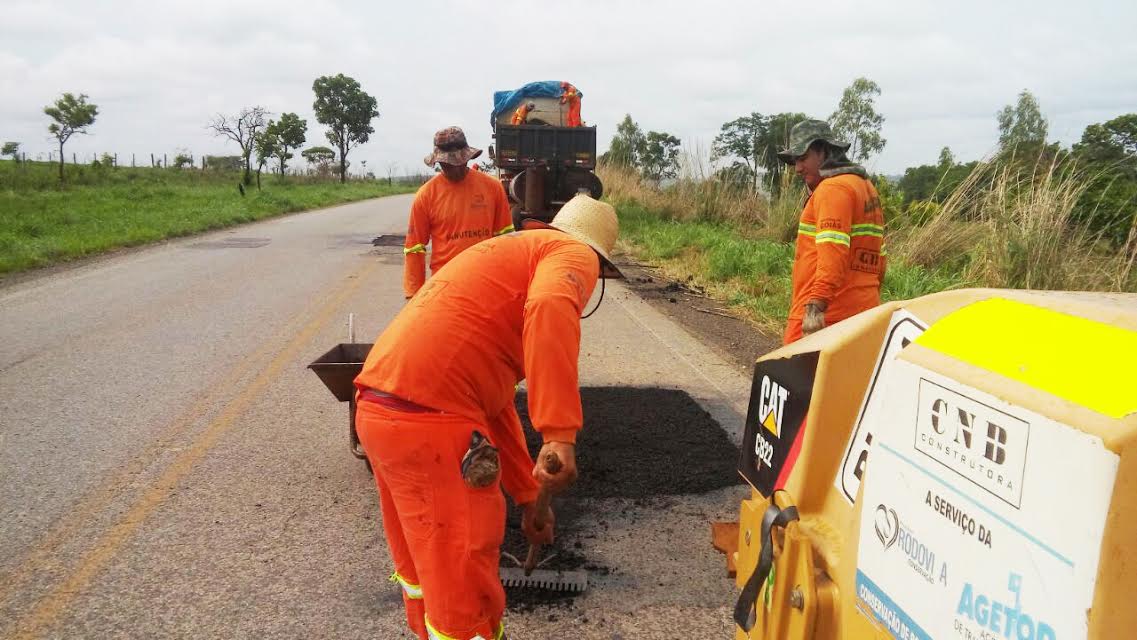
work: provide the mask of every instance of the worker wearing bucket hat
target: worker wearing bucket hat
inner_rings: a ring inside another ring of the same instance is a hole
[[[580,194],[565,205],[550,224],[486,240],[464,251],[431,279],[380,335],[355,382],[358,390],[357,431],[376,476],[386,536],[396,570],[393,579],[402,586],[408,624],[420,638],[502,638],[505,597],[497,570],[506,517],[502,488],[523,509],[522,528],[530,542],[551,542],[552,528],[535,529],[535,499],[542,484],[557,493],[576,480],[575,439],[583,421],[577,370],[581,334],[580,317],[600,276],[621,277],[610,257],[619,231],[615,211],[611,206]],[[529,416],[544,442],[539,459],[555,452],[563,466],[555,475],[533,465],[514,403],[515,384],[527,380]]]
[[[878,194],[863,167],[849,160],[846,153],[850,145],[836,137],[827,122],[817,120],[806,120],[795,125],[790,134],[789,143],[777,156],[784,162],[791,165],[807,186],[809,197],[800,217],[792,276],[793,292],[784,340],[786,344],[879,304],[880,290],[886,267],[884,244],[884,217]]]
[[[431,247],[430,274],[436,273],[459,253],[478,242],[513,230],[509,203],[503,187],[497,179],[483,172],[469,170],[468,162],[480,156],[481,150],[470,147],[462,130],[457,127],[449,127],[434,133],[434,150],[423,159],[428,166],[439,166],[440,172],[419,189],[412,204],[404,248],[404,296],[409,299],[421,288],[426,278],[426,259],[427,245]]]

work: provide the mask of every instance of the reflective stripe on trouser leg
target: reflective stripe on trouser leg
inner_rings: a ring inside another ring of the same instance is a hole
[[[397,572],[394,572],[390,577],[390,582],[396,582],[400,584],[406,596],[411,599],[423,599],[422,590],[420,585],[414,584],[408,581]]]
[[[465,639],[453,637],[439,631],[431,625],[430,621],[427,619],[425,623],[430,640],[467,640]],[[504,622],[499,622],[492,637],[492,640],[501,640],[505,637],[504,630]],[[472,638],[468,639],[469,640],[490,640],[480,635],[476,635]]]

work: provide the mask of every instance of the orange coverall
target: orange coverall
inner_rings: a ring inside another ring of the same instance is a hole
[[[522,104],[514,113],[511,122],[512,125],[519,125],[527,123],[528,114],[532,111],[528,108],[528,104]]]
[[[559,231],[542,229],[509,234],[480,243],[464,252],[426,284],[380,335],[355,383],[361,390],[355,425],[378,482],[384,527],[396,570],[394,578],[403,585],[408,624],[422,638],[445,638],[500,637],[505,598],[498,574],[499,553],[504,534],[505,502],[498,484],[472,490],[461,480],[460,464],[474,430],[479,430],[500,450],[501,485],[519,505],[535,500],[538,489],[513,401],[516,382],[527,378],[530,416],[545,442],[574,442],[582,421],[577,371],[581,313],[599,277],[599,261],[593,249]],[[366,401],[364,389],[378,390],[438,412],[401,411]]]
[[[563,90],[560,100],[561,104],[567,104],[569,109],[567,116],[566,126],[573,127],[578,127],[583,126],[583,122],[581,118],[581,99],[575,86],[568,84]]]
[[[485,239],[513,231],[509,202],[502,185],[496,178],[480,171],[470,170],[460,183],[452,183],[443,174],[437,174],[419,189],[412,205],[404,249],[405,260],[403,284],[405,296],[410,299],[421,288],[426,278],[426,245],[431,245],[430,274],[435,274],[453,258],[467,248]]]
[[[783,342],[788,344],[802,338],[802,322],[807,301],[820,300],[829,303],[824,314],[827,326],[878,305],[880,301],[880,290],[886,267],[886,255],[884,251],[884,219],[877,191],[869,180],[850,174],[843,174],[822,180],[807,202],[800,219],[792,276],[793,292],[788,321]]]

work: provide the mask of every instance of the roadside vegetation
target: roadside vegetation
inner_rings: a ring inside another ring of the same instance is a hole
[[[46,162],[30,160],[20,141],[3,141],[0,154],[11,160],[0,160],[0,275],[118,249],[252,221],[276,215],[398,193],[413,192],[428,176],[412,176],[395,180],[397,165],[388,164],[386,180],[378,180],[362,159],[355,174],[349,176],[348,152],[371,139],[373,120],[379,117],[376,98],[365,92],[356,80],[342,75],[318,77],[313,84],[315,120],[326,127],[325,136],[335,149],[316,145],[300,151],[307,140],[307,123],[295,113],[281,113],[278,120],[262,105],[241,108],[237,114],[215,114],[207,123],[208,130],[240,147],[239,155],[196,157],[181,149],[170,164],[166,154],[150,155],[148,167],[136,169],[134,153],[120,164],[117,154],[106,154],[82,165],[73,151],[68,165],[65,144],[76,135],[89,135],[101,113],[85,94],[66,93],[43,109],[48,131],[59,145]],[[291,166],[296,150],[307,163],[306,169]]]
[[[107,164],[67,165],[67,183],[60,187],[56,163],[0,161],[0,274],[39,267],[120,248],[139,245],[287,213],[393,194],[414,192],[418,183],[369,179],[348,181],[344,184],[316,176],[267,176],[259,189],[250,187],[243,196],[238,187],[243,178],[241,170],[209,170],[149,168],[116,168]]]
[[[952,288],[983,287],[1137,292],[1137,115],[1131,114],[1088,127],[1080,142],[1067,149],[1046,142],[1046,124],[1032,96],[1024,91],[1017,102],[997,114],[1001,135],[997,152],[983,161],[957,163],[945,147],[937,164],[911,168],[901,178],[874,177],[886,215],[888,268],[882,293],[885,300],[907,299]],[[601,172],[608,199],[619,208],[623,249],[673,278],[702,288],[719,303],[770,331],[781,331],[788,311],[797,221],[806,196],[799,180],[777,163],[776,152],[802,114],[752,115],[725,123],[709,154],[691,149],[661,173],[657,160],[645,171],[634,151],[652,154],[630,115],[621,126]],[[842,108],[856,113],[868,129],[843,131],[843,136],[861,146],[860,160],[884,147],[871,99],[875,85],[861,79],[848,89],[830,123],[849,127],[850,118],[839,118]]]

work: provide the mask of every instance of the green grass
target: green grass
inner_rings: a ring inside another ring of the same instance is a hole
[[[639,258],[658,264],[671,276],[706,287],[709,295],[748,317],[767,330],[778,331],[785,325],[792,289],[791,274],[794,251],[793,244],[748,236],[746,230],[733,223],[670,219],[652,211],[633,201],[617,201],[621,227],[621,241],[624,247]],[[883,300],[903,300],[966,285],[961,272],[934,270],[892,261],[889,266],[881,292]]]
[[[238,174],[166,169],[115,169],[67,165],[68,182],[61,188],[58,183],[57,166],[44,163],[17,164],[0,160],[0,274],[44,266],[120,248],[139,245],[313,208],[412,191],[415,186],[387,185],[374,181],[330,182],[291,177],[283,181],[273,176],[263,176],[260,192],[253,185],[242,198],[237,189]]]

